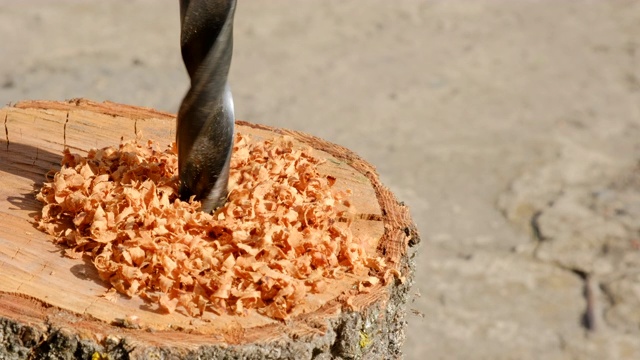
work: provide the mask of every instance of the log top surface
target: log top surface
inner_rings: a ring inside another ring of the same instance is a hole
[[[152,343],[176,342],[186,345],[212,342],[239,343],[258,340],[273,340],[296,331],[298,336],[322,333],[322,328],[315,319],[340,313],[344,305],[339,299],[359,280],[353,275],[334,282],[325,293],[311,295],[286,327],[281,323],[253,312],[247,317],[221,316],[207,313],[201,318],[193,318],[179,312],[168,314],[156,312],[140,299],[121,296],[114,304],[101,296],[107,289],[91,263],[62,256],[61,248],[53,244],[49,236],[37,230],[35,218],[42,206],[35,198],[35,191],[42,183],[48,171],[59,169],[62,151],[65,147],[80,153],[96,148],[117,145],[121,139],[150,139],[167,146],[175,137],[175,115],[154,110],[110,103],[95,103],[84,99],[65,102],[36,101],[24,102],[0,110],[0,121],[4,124],[5,134],[0,142],[0,311],[0,317],[20,318],[31,323],[58,322],[95,335],[113,330],[113,325],[132,315],[139,317],[141,323],[148,331],[138,331],[122,328],[118,331],[135,333],[140,340]],[[392,264],[406,252],[406,242],[413,228],[406,212],[387,213],[398,207],[394,197],[378,181],[373,168],[348,150],[302,133],[239,122],[236,130],[260,140],[284,134],[291,135],[299,146],[311,145],[316,156],[327,160],[321,167],[321,171],[336,178],[335,188],[353,190],[352,202],[358,214],[352,225],[354,236],[366,239],[368,253],[382,252]],[[353,298],[353,307],[364,306],[384,296],[384,287],[379,285],[376,291]]]

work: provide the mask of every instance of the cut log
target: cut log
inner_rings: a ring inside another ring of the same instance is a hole
[[[383,256],[389,266],[400,274],[389,282],[377,284],[368,293],[357,293],[358,276],[347,276],[330,284],[324,293],[307,295],[305,304],[284,323],[252,312],[247,316],[205,314],[197,319],[180,312],[168,314],[155,311],[141,299],[122,296],[114,303],[102,297],[109,285],[100,280],[92,262],[64,257],[61,248],[52,242],[50,236],[38,230],[36,219],[43,205],[35,199],[35,192],[42,184],[48,171],[59,169],[63,148],[69,148],[72,152],[85,153],[90,149],[116,145],[123,139],[144,138],[167,146],[175,137],[175,115],[154,110],[111,103],[97,103],[85,100],[72,100],[65,102],[37,101],[22,102],[0,110],[0,122],[4,124],[5,136],[0,142],[0,349],[0,359],[179,359],[391,359],[400,357],[404,339],[406,304],[413,277],[413,246],[420,241],[407,209],[379,180],[374,168],[349,150],[303,133],[237,121],[237,131],[261,140],[289,134],[299,146],[312,146],[315,156],[327,160],[321,167],[322,172],[337,179],[335,188],[353,190],[352,202],[357,214],[350,226],[354,236],[367,240],[366,252]]]

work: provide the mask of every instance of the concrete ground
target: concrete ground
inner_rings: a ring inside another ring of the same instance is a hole
[[[405,348],[406,359],[640,359],[640,40],[640,1],[531,1],[481,0],[469,1],[377,0],[269,1],[248,0],[239,2],[236,16],[234,56],[231,75],[238,119],[301,130],[351,148],[377,167],[383,182],[410,206],[424,241],[419,254],[415,291]],[[0,1],[0,104],[27,99],[64,99],[80,97],[139,105],[175,112],[189,84],[179,54],[179,1],[161,0],[112,1],[64,0]]]

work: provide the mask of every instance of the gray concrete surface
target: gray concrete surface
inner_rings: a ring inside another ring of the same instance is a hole
[[[499,1],[353,0],[349,1],[249,0],[239,2],[236,18],[235,47],[231,76],[238,118],[308,132],[352,149],[377,166],[382,179],[410,208],[424,240],[418,260],[416,292],[405,351],[408,359],[640,359],[640,169],[640,1]],[[114,101],[175,111],[187,87],[187,78],[178,53],[178,1],[0,0],[0,104],[27,99],[64,99],[78,97]]]

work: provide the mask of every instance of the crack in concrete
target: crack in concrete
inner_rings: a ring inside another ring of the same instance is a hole
[[[537,211],[531,218],[529,224],[531,228],[532,237],[536,243],[531,255],[534,260],[556,267],[564,271],[568,271],[578,276],[581,280],[583,284],[583,297],[586,302],[586,306],[582,315],[580,323],[587,331],[592,332],[596,331],[597,327],[597,314],[596,299],[593,281],[593,276],[588,272],[576,268],[568,267],[556,261],[542,261],[538,255],[543,242],[550,240],[543,233],[538,220],[544,211]]]
[[[594,275],[586,271],[565,266],[563,264],[553,261],[543,261],[534,257],[534,259],[542,263],[553,266],[561,270],[570,272],[577,276],[582,282],[582,296],[586,303],[580,321],[581,326],[584,327],[587,332],[592,333],[596,332],[604,321],[602,316],[603,309],[602,305],[598,303],[598,292],[601,292],[607,299],[603,301],[609,300],[609,303],[612,303],[610,296],[603,288],[603,284],[594,279]]]
[[[586,307],[581,320],[581,324],[589,331],[593,332],[597,329],[596,312],[596,301],[593,286],[593,276],[587,272],[575,269],[568,269],[578,276],[582,280],[583,284],[583,295],[586,302]]]
[[[580,320],[581,325],[589,332],[595,332],[599,326],[597,318],[599,310],[596,298],[596,290],[603,286],[595,286],[593,276],[591,273],[578,269],[565,266],[557,261],[546,261],[540,260],[535,254],[531,257],[536,261],[553,266],[561,270],[570,272],[579,277],[582,282],[582,295],[586,303],[585,307]]]
[[[597,305],[595,293],[595,288],[593,278],[590,274],[586,274],[584,281],[584,294],[586,302],[587,302],[585,312],[585,325],[588,330],[592,332],[596,331],[599,327],[596,314],[597,310]]]
[[[597,306],[593,275],[583,270],[566,266],[558,261],[546,261],[541,259],[538,255],[543,242],[550,240],[542,232],[538,222],[539,218],[543,213],[543,211],[537,211],[530,220],[529,224],[531,228],[531,235],[536,244],[529,256],[535,261],[555,267],[561,270],[570,272],[579,277],[582,281],[583,297],[586,302],[585,308],[580,320],[581,325],[589,332],[595,332],[598,326],[597,317]]]
[[[547,240],[542,231],[539,221],[540,216],[543,214],[543,211],[536,211],[531,218],[530,223],[534,238],[539,242],[543,242],[543,241]]]

